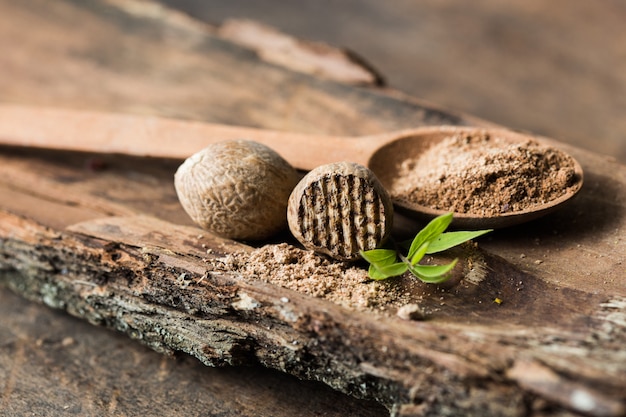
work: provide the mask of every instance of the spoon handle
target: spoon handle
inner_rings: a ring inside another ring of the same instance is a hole
[[[296,168],[308,170],[327,163],[348,160],[365,164],[368,158],[367,151],[355,138],[310,135],[164,118],[99,112],[0,104],[0,145],[7,145],[102,153],[110,153],[178,159],[184,159],[212,143],[226,140],[245,139],[256,141],[271,147]]]

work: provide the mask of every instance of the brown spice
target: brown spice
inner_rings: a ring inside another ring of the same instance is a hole
[[[306,248],[332,257],[339,260],[355,260],[360,258],[359,250],[365,251],[377,248],[389,237],[393,223],[393,205],[388,193],[371,170],[360,164],[348,162],[339,162],[320,166],[308,173],[298,184],[292,192],[289,198],[287,213],[289,228],[296,239]]]
[[[478,135],[453,135],[433,146],[417,158],[404,161],[397,179],[390,187],[390,194],[395,198],[435,209],[486,216],[522,211],[551,201],[565,194],[568,188],[574,185],[576,180],[573,159],[559,150],[539,144],[533,140],[517,143],[512,143],[485,133]]]
[[[420,302],[420,296],[414,287],[420,285],[413,279],[400,277],[386,281],[373,281],[368,278],[367,270],[350,263],[334,261],[311,251],[304,250],[285,243],[267,245],[249,252],[234,252],[221,259],[208,260],[211,270],[216,271],[222,270],[239,273],[244,278],[257,279],[313,296],[326,299],[348,308],[363,311],[372,311],[395,314],[396,309],[406,304]]]
[[[210,144],[185,160],[175,173],[174,184],[180,203],[192,220],[201,227],[223,237],[242,240],[261,240],[269,238],[285,228],[287,224],[286,212],[289,195],[299,180],[300,174],[275,151],[263,144],[247,140],[235,140]]]
[[[325,256],[284,243],[267,245],[250,251],[233,252],[222,258],[207,259],[208,269],[212,272],[224,272],[237,273],[245,279],[259,280],[333,302],[349,309],[392,316],[399,312],[412,320],[417,319],[416,314],[408,315],[406,305],[420,305],[420,320],[429,315],[439,304],[439,295],[435,299],[433,294],[439,287],[424,283],[409,274],[382,281],[373,281],[367,276],[367,265],[335,261]],[[487,271],[484,259],[473,245],[467,244],[458,248],[454,254],[448,254],[448,258],[429,259],[427,263],[444,264],[458,257],[460,261],[452,272],[451,280],[446,283],[451,288],[463,280],[468,285],[477,285],[486,277]]]

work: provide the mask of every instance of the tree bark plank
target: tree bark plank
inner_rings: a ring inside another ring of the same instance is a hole
[[[4,416],[42,415],[65,415],[91,416],[114,415],[218,415],[226,417],[263,417],[303,415],[354,416],[380,417],[386,414],[384,408],[371,401],[366,402],[354,400],[318,383],[300,381],[283,373],[273,372],[260,366],[208,368],[190,356],[182,355],[171,357],[159,354],[128,338],[125,334],[109,332],[61,312],[28,301],[4,289],[0,294],[0,314],[3,318],[0,324],[0,408]]]
[[[361,398],[375,399],[399,415],[580,415],[619,416],[625,414],[626,360],[622,346],[626,341],[626,289],[622,283],[626,249],[626,167],[594,154],[558,144],[582,162],[587,181],[579,196],[568,207],[542,220],[496,233],[480,243],[488,273],[482,281],[439,288],[422,301],[434,313],[427,322],[407,322],[394,317],[359,312],[236,274],[209,270],[203,258],[218,257],[247,247],[209,235],[192,226],[178,205],[171,180],[178,161],[7,148],[0,154],[0,262],[2,283],[23,296],[66,311],[92,323],[114,328],[158,351],[168,353],[185,352],[210,365],[258,364],[306,379],[321,381],[340,391]],[[36,0],[28,3],[0,1],[2,16],[15,16],[0,27],[5,42],[18,36],[24,48],[8,45],[0,60],[8,75],[0,80],[7,101],[150,114],[316,133],[356,135],[427,124],[487,124],[471,117],[449,113],[394,91],[343,85],[294,72],[262,61],[253,53],[222,40],[206,27],[172,15],[166,10],[147,15],[145,3],[89,0],[48,3]],[[47,61],[48,65],[35,65],[25,51]],[[407,220],[406,234],[420,226]],[[24,23],[34,30],[20,34]]]
[[[569,292],[577,308],[595,308],[587,317],[589,334],[581,334],[581,322],[539,327],[502,325],[503,316],[490,323],[486,316],[461,325],[443,318],[429,323],[407,323],[396,318],[374,319],[366,314],[351,312],[322,301],[233,274],[212,274],[202,259],[208,245],[214,257],[228,252],[224,247],[231,244],[215,237],[199,238],[195,228],[177,226],[150,217],[109,217],[73,225],[62,235],[7,214],[2,220],[2,236],[13,236],[2,245],[12,258],[2,264],[22,273],[8,275],[5,284],[27,297],[67,311],[93,323],[114,328],[162,353],[181,351],[197,357],[208,366],[257,363],[305,378],[321,380],[334,388],[359,397],[374,398],[391,408],[402,409],[408,404],[420,403],[433,414],[448,409],[473,415],[497,415],[508,407],[519,408],[537,395],[570,410],[598,415],[621,415],[625,410],[620,399],[626,373],[624,355],[614,344],[620,344],[623,332],[606,318],[621,301],[602,303],[603,298]],[[487,265],[495,270],[509,266],[494,258]],[[593,340],[609,341],[595,344],[592,355],[583,348]],[[577,316],[559,309],[569,321]],[[466,387],[479,385],[468,397]],[[421,387],[427,369],[428,388]],[[578,404],[577,396],[591,400]],[[614,367],[605,370],[607,358]],[[532,285],[530,277],[524,276],[525,283]]]

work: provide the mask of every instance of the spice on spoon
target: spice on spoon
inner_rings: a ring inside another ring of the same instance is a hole
[[[522,211],[554,200],[565,194],[569,188],[576,185],[575,162],[570,156],[554,148],[539,143],[531,139],[517,143],[512,143],[486,133],[454,134],[435,144],[416,158],[411,158],[402,162],[397,178],[391,183],[389,191],[393,198],[441,210],[484,216],[497,216],[505,213]]]

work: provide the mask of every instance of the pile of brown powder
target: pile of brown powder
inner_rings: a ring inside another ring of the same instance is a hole
[[[551,201],[563,195],[576,181],[574,162],[571,157],[553,148],[540,145],[532,140],[513,144],[500,138],[484,134],[480,135],[459,135],[451,136],[433,146],[416,159],[408,159],[403,162],[398,176],[390,188],[391,195],[395,198],[441,210],[488,216],[520,211]]]
[[[372,281],[368,278],[367,270],[347,263],[334,261],[288,244],[283,243],[263,246],[250,252],[235,252],[222,259],[214,259],[210,261],[212,270],[217,271],[221,270],[240,273],[244,277],[264,281],[316,297],[326,299],[348,308],[364,311],[390,312],[410,302],[415,302],[415,292],[412,287],[416,284],[414,279],[397,279],[385,281]]]

